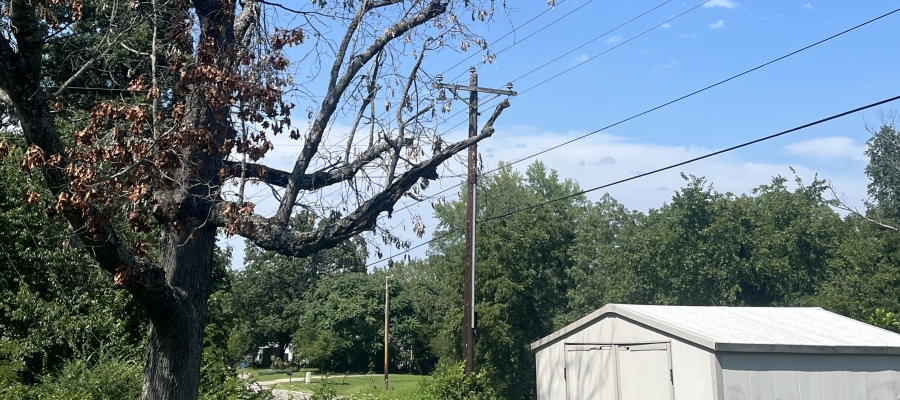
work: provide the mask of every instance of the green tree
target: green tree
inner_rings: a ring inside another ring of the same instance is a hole
[[[420,100],[437,97],[423,81],[431,80],[421,66],[424,57],[449,45],[486,47],[486,42],[469,31],[458,12],[486,22],[493,17],[493,1],[445,0],[315,2],[309,9],[295,10],[269,2],[204,0],[144,3],[119,0],[86,6],[83,0],[48,2],[0,0],[0,97],[17,122],[28,148],[23,167],[47,192],[32,191],[30,199],[65,219],[97,266],[111,275],[116,284],[127,289],[149,318],[143,399],[196,399],[198,391],[208,300],[213,291],[214,248],[219,229],[251,240],[260,247],[301,258],[376,228],[381,215],[390,211],[403,196],[437,177],[436,168],[463,149],[492,135],[492,125],[509,103],[501,102],[479,135],[449,144],[432,128],[437,117]],[[270,136],[282,133],[302,142],[289,172],[257,163],[273,147]],[[242,191],[248,181],[260,181],[279,188],[280,207],[273,217],[258,215]],[[334,224],[305,231],[294,230],[288,222],[296,207],[342,213]],[[95,105],[96,98],[62,98],[79,79],[122,96]],[[107,65],[89,80],[85,74],[123,48],[138,62]],[[381,118],[375,114],[372,100],[382,88],[398,98]],[[346,201],[332,206],[316,195],[336,185]],[[331,129],[346,111],[351,117],[353,134]],[[294,79],[287,71],[322,71],[322,79]],[[292,126],[291,112],[299,103],[307,122]],[[292,66],[285,49],[296,46],[306,53]],[[368,142],[353,137],[357,128],[371,128]],[[389,171],[385,181],[375,182],[368,173],[375,170]],[[77,111],[83,118],[69,118],[66,107],[94,107]],[[128,231],[156,232],[153,243]],[[297,19],[272,16],[281,11],[300,15]],[[5,152],[6,142],[0,142],[0,155]],[[332,149],[339,141],[343,151]]]
[[[565,311],[567,304],[566,294],[572,283],[566,272],[571,264],[570,247],[575,235],[576,225],[587,203],[581,195],[501,218],[490,219],[519,209],[577,193],[579,189],[576,183],[570,180],[561,181],[555,171],[548,171],[541,162],[528,166],[524,176],[502,164],[499,173],[481,178],[479,185],[479,223],[477,227],[476,308],[478,319],[476,330],[476,366],[495,368],[498,387],[506,398],[522,398],[533,397],[534,368],[509,368],[510,365],[522,366],[534,364],[534,357],[528,345],[557,328],[558,316]],[[458,200],[434,207],[441,223],[434,235],[451,234],[434,242],[430,250],[429,261],[445,287],[442,294],[451,300],[443,314],[442,347],[438,351],[446,361],[459,360],[461,351],[462,291],[464,213],[464,200]]]
[[[288,344],[298,325],[295,315],[285,311],[302,307],[296,303],[305,302],[305,296],[314,289],[321,277],[350,272],[364,272],[368,251],[364,240],[359,236],[340,244],[332,249],[326,249],[303,258],[283,255],[262,249],[248,242],[244,259],[244,268],[233,273],[233,305],[238,316],[237,326],[232,339],[233,350],[243,354],[255,354],[257,348],[271,342]],[[291,219],[296,229],[307,229],[313,216],[301,214]],[[325,226],[334,222],[331,218],[319,221],[319,226]]]
[[[379,282],[374,276],[361,272],[351,272],[322,278],[314,290],[306,295],[303,302],[293,303],[298,309],[288,311],[296,313],[297,328],[292,341],[295,351],[295,357],[308,360],[310,364],[328,371],[373,371],[383,348],[383,306],[384,292],[383,281]]]
[[[106,274],[96,269],[93,261],[77,248],[83,245],[70,234],[63,221],[48,221],[44,212],[25,203],[28,192],[41,186],[15,171],[22,158],[23,148],[14,144],[9,157],[0,161],[0,216],[0,251],[0,341],[4,349],[0,358],[6,358],[11,365],[19,365],[17,382],[34,383],[41,376],[76,354],[82,357],[90,356],[100,347],[109,352],[128,351],[140,343],[146,325],[142,314],[128,293],[113,289]]]
[[[632,291],[637,290],[636,281],[631,268],[621,268],[622,251],[620,242],[623,237],[630,237],[639,226],[642,214],[628,210],[607,193],[596,203],[586,205],[584,212],[575,223],[575,237],[570,249],[572,264],[568,274],[573,284],[567,294],[568,303],[566,312],[561,314],[557,326],[569,324],[608,303],[634,297]]]
[[[871,137],[867,142],[868,147],[866,151],[869,161],[865,171],[870,180],[868,187],[868,193],[874,202],[868,206],[867,214],[874,219],[893,224],[900,220],[900,135],[894,127],[891,119],[885,119],[884,123],[878,130],[870,129]]]
[[[817,284],[824,280],[828,270],[828,262],[847,233],[840,218],[828,205],[822,194],[825,189],[824,183],[817,180],[807,186],[798,180],[798,189],[792,192],[787,189],[785,178],[775,177],[772,184],[759,186],[752,194],[739,196],[717,192],[701,178],[685,177],[689,184],[675,193],[671,202],[640,217],[636,228],[623,231],[616,243],[619,250],[607,264],[610,270],[599,273],[623,274],[630,289],[619,298],[611,297],[607,301],[653,304],[704,305],[790,305],[802,297],[813,294]],[[611,288],[597,288],[600,293],[609,292]]]

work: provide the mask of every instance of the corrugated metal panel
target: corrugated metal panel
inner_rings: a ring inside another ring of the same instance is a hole
[[[616,305],[620,311],[629,311],[642,315],[666,325],[707,337],[718,343],[743,344],[814,346],[869,346],[900,347],[900,335],[817,308],[739,307],[695,307],[673,306],[623,305]]]
[[[900,398],[900,375],[897,371],[900,366],[900,357],[894,356],[833,354],[775,354],[726,353],[719,355],[721,364],[724,388],[724,400],[804,400],[808,399],[827,400],[895,400]]]
[[[576,333],[610,315],[620,316],[715,351],[803,353],[845,353],[900,354],[900,335],[817,308],[739,307],[707,307],[628,305],[610,304],[532,344],[531,348],[535,350]]]

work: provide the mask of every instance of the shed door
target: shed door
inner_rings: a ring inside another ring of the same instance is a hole
[[[669,364],[668,348],[666,343],[657,343],[655,344],[625,345],[617,346],[619,388],[620,400],[671,399],[671,374]]]
[[[641,343],[639,344],[610,344],[606,345],[566,344],[566,380],[567,400],[668,400],[673,398],[673,385],[669,357],[669,343]]]
[[[566,356],[566,372],[567,400],[616,400],[615,361],[615,351],[613,346],[579,346],[579,349],[568,349]]]

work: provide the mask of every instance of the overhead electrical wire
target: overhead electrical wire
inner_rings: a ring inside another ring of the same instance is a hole
[[[522,24],[514,28],[502,36],[494,40],[495,43],[513,34],[518,30],[526,26],[535,20],[548,12],[556,8],[551,6]],[[501,52],[525,40],[536,33],[542,31],[572,13],[571,12],[542,27],[535,32],[520,41],[515,42],[514,44],[500,51]],[[474,52],[467,57],[461,60],[452,66],[446,69],[443,73],[445,74],[478,54],[478,52]],[[574,12],[595,0],[589,0],[574,10]],[[565,0],[558,1],[555,6],[558,6],[566,1]]]
[[[509,163],[508,165],[514,165],[567,145],[660,109],[708,90],[787,58],[824,43],[900,11],[898,8],[809,45],[727,78],[670,101],[623,119],[599,129],[580,136]],[[585,63],[633,40],[701,6],[707,2],[703,2],[686,11],[631,38],[585,61]],[[433,194],[414,201],[414,203],[402,207],[394,211],[402,211],[454,189],[460,187],[464,183],[459,183]],[[570,71],[584,63],[580,63],[570,68],[522,91],[520,95],[557,77]],[[554,59],[515,79],[517,80],[555,61]],[[499,167],[481,174],[481,177],[500,171]],[[466,122],[464,120],[443,132],[445,134]],[[447,118],[454,117],[465,110],[461,110]],[[628,22],[632,21],[640,17],[639,15]],[[418,247],[407,249],[407,252]]]
[[[567,145],[619,125],[668,106],[713,88],[750,73],[824,43],[874,22],[896,13],[900,12],[899,8],[874,18],[823,39],[799,49],[754,67],[672,100],[613,123],[601,128],[532,154],[509,163],[508,165],[514,165]],[[432,195],[426,196],[421,200],[424,201],[458,187],[462,186],[463,182]],[[499,171],[499,167],[481,174],[483,176]],[[549,79],[525,90],[527,91],[548,81]],[[399,210],[402,210],[414,206],[412,204]]]
[[[620,43],[615,46],[565,70],[530,87],[522,91],[520,94],[523,94],[556,78],[592,60],[609,52],[622,45],[642,36],[647,33],[671,21],[670,20],[647,30],[627,40]],[[900,11],[900,9],[896,9],[892,11],[877,17],[827,38],[791,53],[747,71],[743,73],[748,73],[785,58],[825,42],[873,22]],[[673,19],[701,6],[706,3],[702,3],[687,11],[673,18]],[[530,74],[530,72],[513,80],[514,82],[519,79]],[[743,74],[740,74],[729,79],[733,79]]]
[[[514,82],[533,73],[590,44],[631,23],[670,2],[672,0],[667,0],[662,3],[627,21],[603,33],[557,57],[539,66],[512,80]],[[581,64],[585,63],[605,54],[614,49],[631,41],[688,13],[702,6],[712,0],[707,0],[682,13],[675,16],[625,41],[620,43],[613,47],[573,66],[560,74],[567,72]]]
[[[726,148],[646,172],[557,198],[532,205],[518,208],[498,215],[488,217],[476,222],[476,225],[508,217],[518,213],[534,209],[599,190],[607,188],[689,164],[769,140],[856,113],[895,101],[900,100],[900,96],[895,96],[836,114],[808,123]],[[366,265],[367,268],[383,262],[408,253],[413,250],[438,240],[458,231],[460,229],[454,229],[395,255],[378,260]]]

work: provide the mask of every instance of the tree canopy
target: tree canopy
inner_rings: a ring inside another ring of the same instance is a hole
[[[127,290],[149,319],[143,397],[147,399],[196,399],[209,297],[214,291],[213,262],[217,233],[243,236],[260,248],[293,257],[307,257],[375,229],[390,245],[403,246],[405,242],[377,224],[403,196],[422,189],[437,177],[437,168],[461,150],[494,134],[493,125],[509,102],[501,102],[475,136],[455,142],[448,141],[435,125],[441,109],[423,61],[426,55],[451,47],[486,49],[486,42],[469,30],[460,14],[471,15],[472,24],[491,21],[495,10],[494,1],[414,0],[317,1],[295,9],[282,4],[252,0],[167,0],[129,1],[65,0],[51,3],[0,0],[0,96],[4,123],[12,125],[13,139],[26,143],[21,165],[28,178],[27,202],[65,220],[96,266],[110,275],[114,284]],[[296,140],[295,162],[283,171],[262,162],[277,134]],[[274,215],[262,216],[244,194],[248,184],[270,185],[279,203]],[[315,222],[301,226],[290,222],[300,209],[311,214]],[[8,138],[0,141],[0,157],[9,152]],[[340,201],[325,198],[323,191],[337,192]],[[384,100],[384,112],[375,112],[379,101]]]

